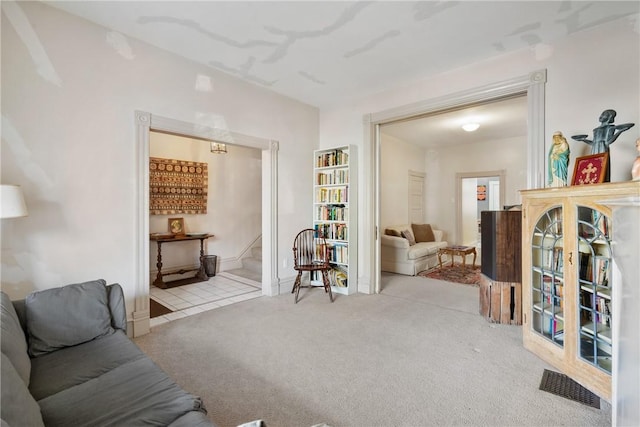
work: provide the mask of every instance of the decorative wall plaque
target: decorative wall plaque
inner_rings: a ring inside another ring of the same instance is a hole
[[[207,214],[208,175],[208,163],[150,157],[149,165],[150,214],[154,215],[171,214]]]

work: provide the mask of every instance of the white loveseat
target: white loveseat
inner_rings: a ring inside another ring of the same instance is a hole
[[[422,241],[411,245],[408,239],[402,236],[402,232],[408,230],[413,232],[411,224],[403,224],[401,225],[387,226],[384,230],[381,240],[381,263],[382,271],[414,276],[421,271],[435,267],[438,263],[437,250],[448,246],[447,242],[443,241],[444,231],[432,229],[433,233],[434,241],[426,242]]]

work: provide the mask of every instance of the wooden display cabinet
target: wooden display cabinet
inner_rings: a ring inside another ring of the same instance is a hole
[[[612,321],[611,309],[613,288],[617,285],[612,279],[612,250],[611,209],[605,205],[607,200],[640,195],[640,182],[624,182],[522,191],[523,207],[522,276],[523,292],[523,341],[525,347],[585,387],[606,400],[611,401]]]

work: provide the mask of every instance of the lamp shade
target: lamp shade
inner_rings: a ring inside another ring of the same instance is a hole
[[[14,218],[27,216],[28,213],[21,188],[15,185],[0,185],[0,218],[4,219],[7,218]]]

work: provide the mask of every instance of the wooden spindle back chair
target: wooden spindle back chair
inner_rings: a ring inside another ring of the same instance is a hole
[[[330,269],[329,258],[329,249],[323,236],[317,236],[315,229],[304,229],[297,234],[294,240],[293,248],[294,260],[294,268],[298,273],[292,291],[295,295],[295,303],[297,303],[302,280],[302,276],[303,272],[309,272],[310,282],[315,271],[320,273],[322,277],[323,286],[314,286],[310,284],[309,287],[323,287],[329,295],[331,303],[334,301],[329,279],[328,273]]]

